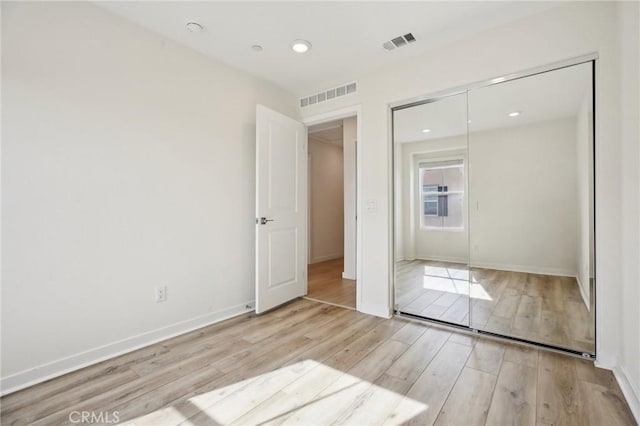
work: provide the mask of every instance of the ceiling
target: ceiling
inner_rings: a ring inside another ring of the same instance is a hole
[[[343,143],[343,120],[338,120],[311,126],[308,129],[309,138],[320,142],[327,143],[342,147]]]
[[[354,80],[371,71],[397,61],[422,54],[431,48],[508,22],[558,6],[558,2],[531,1],[519,2],[472,1],[466,2],[408,2],[398,1],[376,2],[274,2],[138,1],[99,1],[95,3],[118,15],[231,66],[267,80],[300,96],[329,87]],[[411,31],[418,41],[391,51],[382,49],[382,43]],[[288,47],[294,39],[305,39],[312,43],[312,49],[307,54],[296,54]],[[205,29],[199,33],[191,33],[185,28],[186,23],[196,21]],[[254,52],[250,47],[257,44],[263,46],[263,52]]]
[[[465,94],[451,96],[438,101],[400,110],[394,112],[394,141],[398,143],[409,143],[467,134],[467,125],[470,132],[501,128],[576,116],[585,98],[591,91],[591,63],[583,64],[469,91],[468,102]],[[522,112],[518,117],[511,117],[507,114],[516,111]],[[430,129],[429,133],[424,133],[423,129]]]

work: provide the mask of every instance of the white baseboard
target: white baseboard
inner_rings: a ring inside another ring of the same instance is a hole
[[[342,272],[342,277],[343,279],[356,280],[356,278],[355,274],[345,273],[347,272]]]
[[[414,259],[410,260],[415,260],[415,259],[419,260],[430,261],[441,262],[458,263],[465,264],[469,261],[466,259],[453,257],[441,256],[418,255],[416,255]]]
[[[584,289],[580,280],[578,276],[576,275],[575,277],[576,281],[577,281],[581,296],[588,312],[590,312],[590,308],[589,297],[585,294]]]
[[[637,423],[640,424],[640,391],[634,387],[632,382],[629,381],[628,375],[624,369],[624,368],[616,366],[612,371],[619,385],[628,404]]]
[[[525,273],[546,275],[568,277],[575,277],[576,275],[575,271],[567,269],[541,267],[525,265],[517,265],[496,263],[484,262],[474,262],[469,264],[470,267],[499,270],[501,271],[520,272]],[[419,260],[456,263],[464,264],[468,264],[468,259],[464,258],[441,256],[435,256],[418,254],[413,258],[408,258],[404,260]]]
[[[321,256],[312,257],[309,264],[313,264],[336,259],[342,258],[344,255],[343,253],[335,253],[333,254],[332,254]]]
[[[150,345],[242,314],[253,311],[253,309],[246,306],[255,306],[254,301],[248,302],[207,314],[121,340],[47,363],[0,378],[0,395],[5,395],[91,365]]]
[[[478,268],[499,270],[503,271],[520,272],[525,273],[545,275],[567,277],[575,277],[576,275],[575,271],[573,270],[558,268],[541,267],[525,265],[516,265],[495,263],[475,262],[469,266]]]

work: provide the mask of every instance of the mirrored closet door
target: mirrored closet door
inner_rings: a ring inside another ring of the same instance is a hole
[[[397,312],[573,352],[595,354],[594,251],[594,151],[593,62],[589,61],[468,89],[461,93],[393,109],[394,195],[395,306]]]
[[[469,135],[470,253],[472,300],[472,328],[587,353],[594,353],[593,288],[593,136],[592,63],[585,63],[469,91]]]
[[[467,94],[463,93],[407,108],[394,111],[395,230],[396,276],[395,285],[397,309],[405,313],[459,325],[469,326],[469,300],[467,176],[468,172],[467,149]]]

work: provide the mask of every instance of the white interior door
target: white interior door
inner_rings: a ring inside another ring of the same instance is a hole
[[[303,124],[258,104],[256,112],[256,287],[256,312],[261,313],[295,298],[305,295],[307,290],[306,274],[307,256],[307,194],[307,130]]]

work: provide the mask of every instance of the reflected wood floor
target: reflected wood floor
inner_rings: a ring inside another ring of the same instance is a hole
[[[611,372],[598,369],[585,360],[485,339],[399,318],[385,320],[351,310],[300,299],[262,316],[246,314],[136,351],[3,397],[1,419],[3,425],[48,425],[71,424],[69,413],[87,412],[115,416],[124,424],[149,425],[244,425],[267,424],[324,425],[332,424],[373,425],[391,424],[444,425],[633,425],[634,420]]]
[[[355,309],[356,305],[356,281],[342,278],[342,274],[344,269],[344,260],[341,258],[308,265],[308,298],[320,301],[327,302],[350,308]]]
[[[594,352],[594,321],[583,300],[575,278],[552,276],[475,268],[471,270],[472,283],[469,287],[469,271],[465,265],[443,262],[417,260],[397,262],[396,267],[396,302],[402,311],[473,327],[479,329],[540,342],[584,352]],[[469,305],[469,293],[472,299]]]

